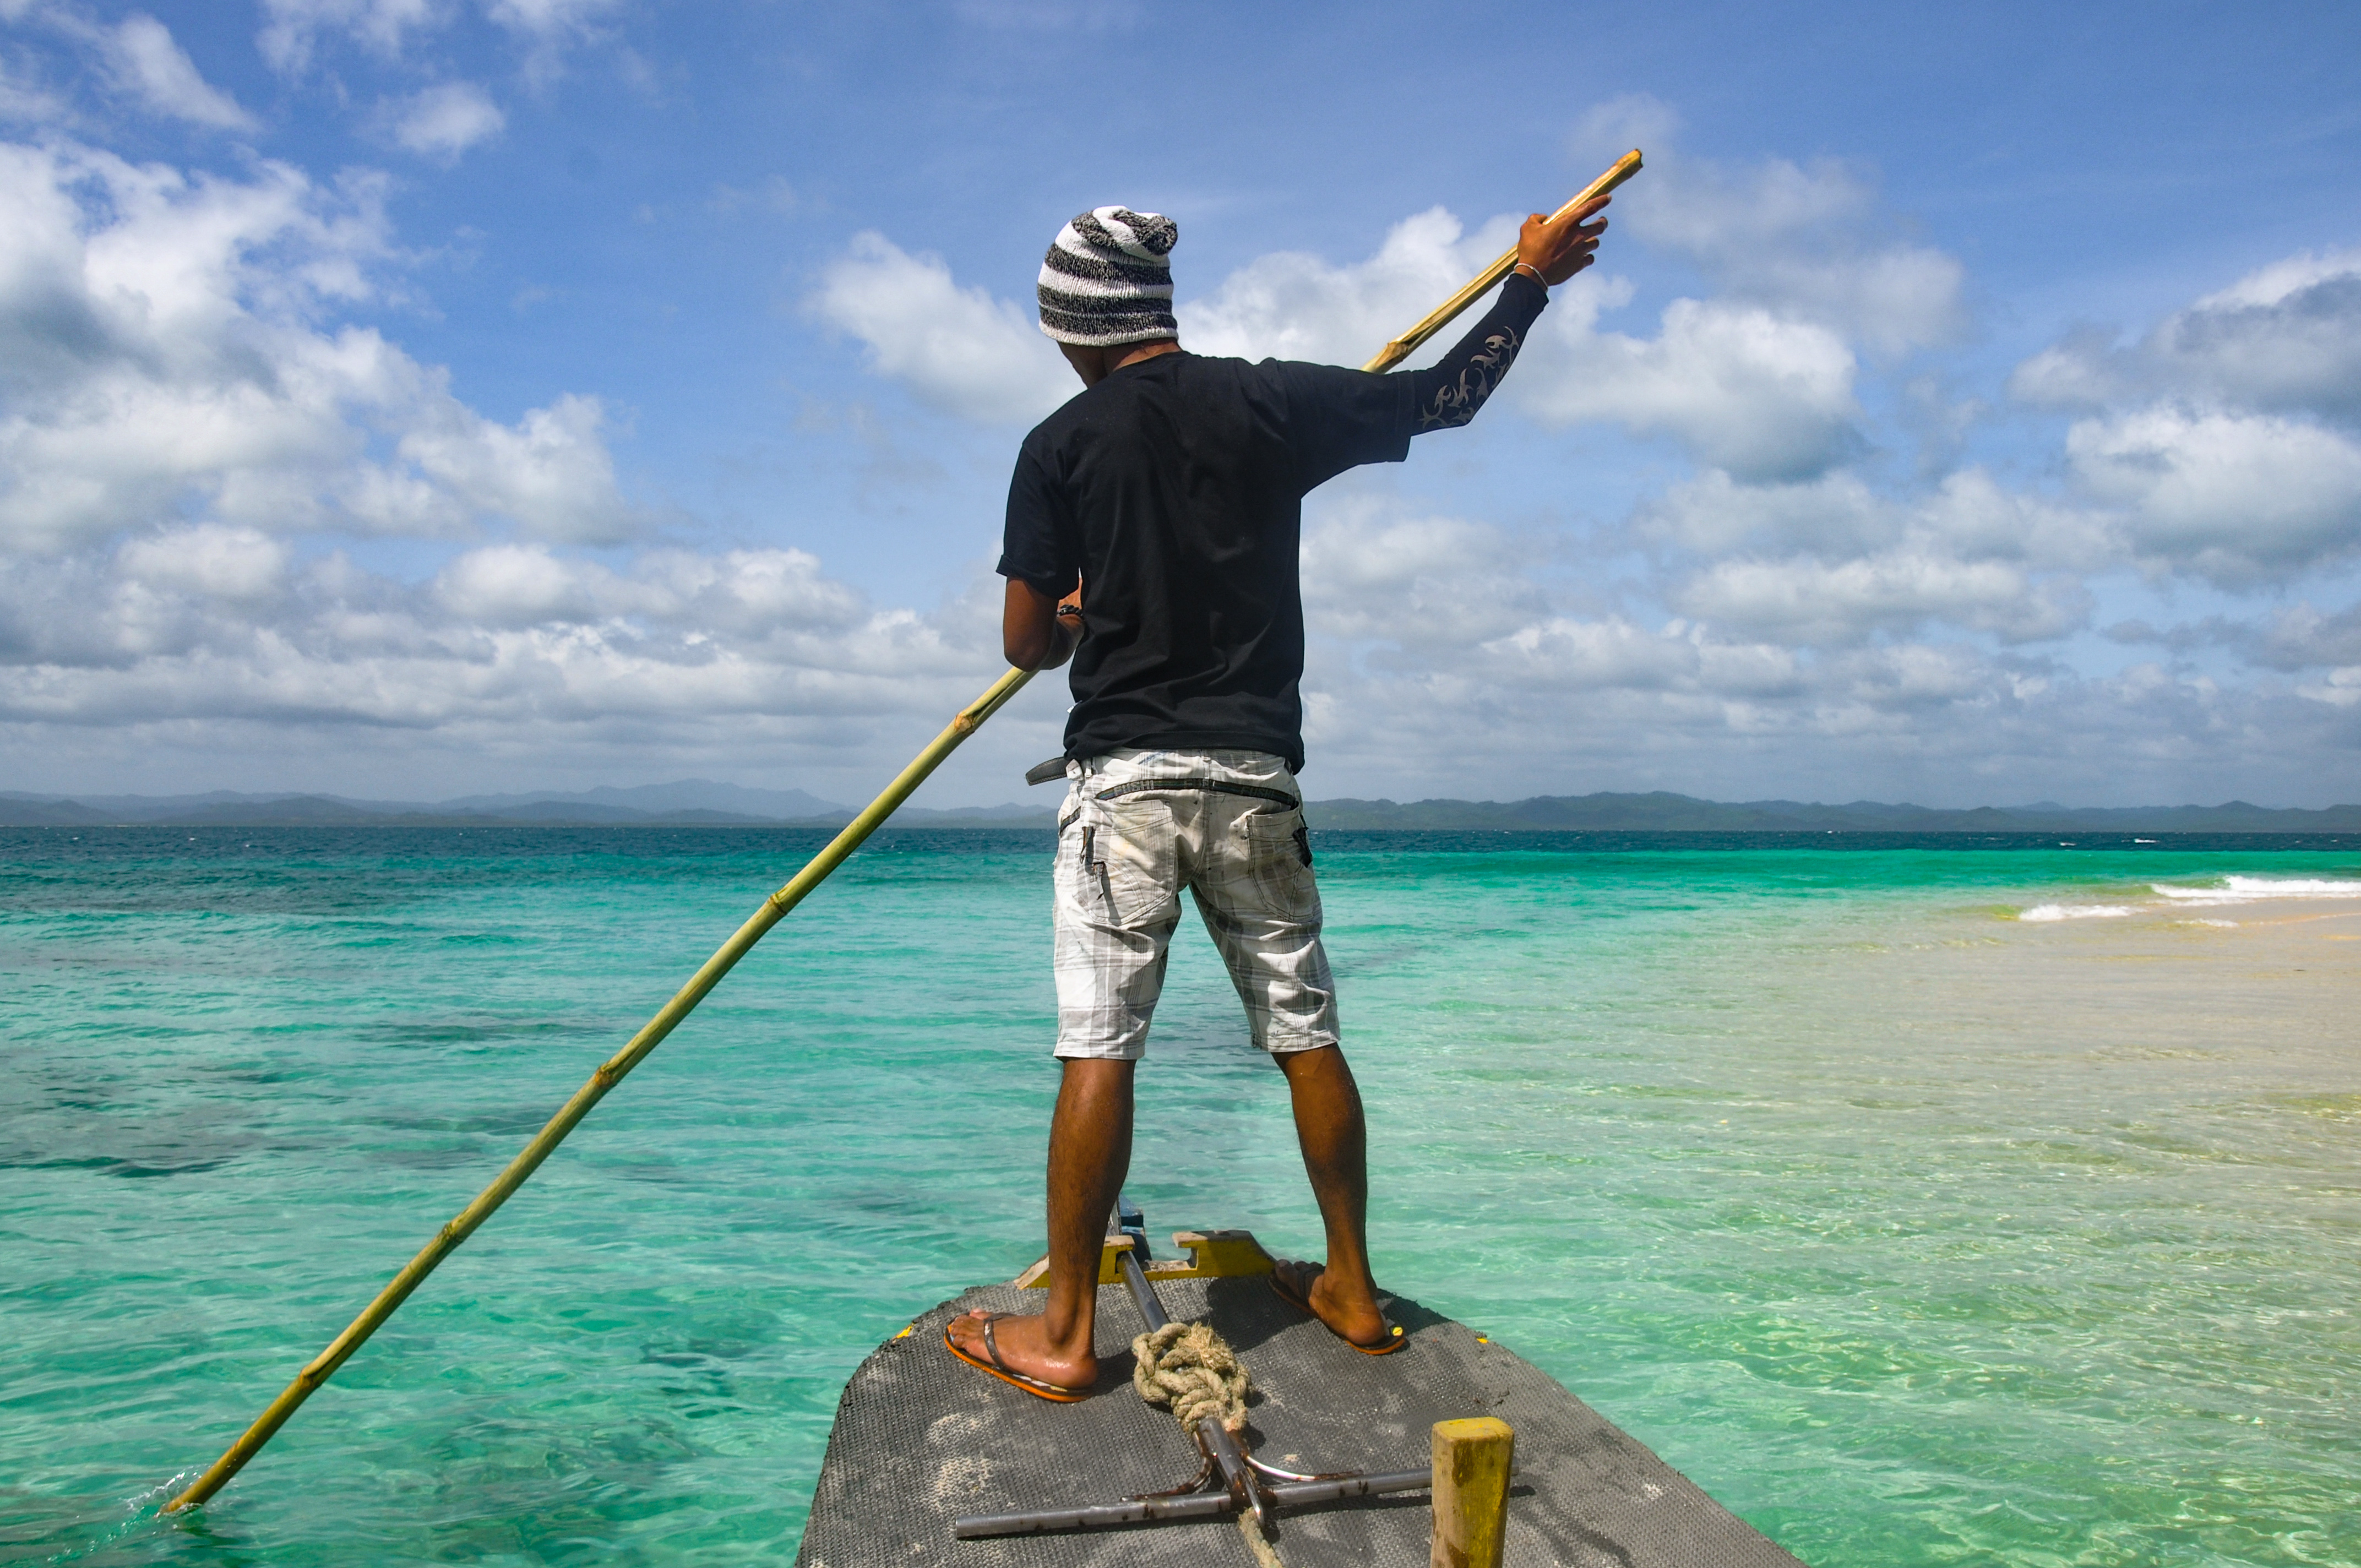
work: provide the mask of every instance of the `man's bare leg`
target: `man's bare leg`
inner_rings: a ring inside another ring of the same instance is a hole
[[[1048,1168],[1049,1287],[1044,1313],[1002,1320],[994,1327],[994,1341],[1007,1367],[1063,1387],[1086,1388],[1095,1382],[1098,1367],[1092,1347],[1097,1275],[1107,1221],[1127,1169],[1133,1135],[1133,1061],[1066,1058],[1049,1138]],[[979,1310],[952,1322],[950,1333],[961,1349],[986,1362]]]
[[[1329,1047],[1279,1055],[1276,1059],[1288,1079],[1300,1146],[1326,1234],[1326,1266],[1308,1288],[1313,1312],[1332,1330],[1355,1343],[1377,1345],[1387,1332],[1367,1258],[1366,1227],[1367,1191],[1366,1124],[1357,1086],[1340,1047]]]

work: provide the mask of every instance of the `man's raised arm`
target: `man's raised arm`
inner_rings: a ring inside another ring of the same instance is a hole
[[[1452,428],[1469,422],[1514,363],[1532,324],[1546,303],[1548,287],[1565,282],[1591,264],[1607,220],[1593,218],[1610,200],[1602,195],[1556,218],[1532,214],[1521,229],[1516,265],[1488,313],[1435,366],[1411,374],[1416,418],[1413,433]]]

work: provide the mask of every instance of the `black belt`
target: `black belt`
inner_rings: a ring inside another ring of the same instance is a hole
[[[1135,780],[1103,791],[1089,798],[1104,801],[1139,793],[1188,790],[1213,792],[1269,801],[1290,810],[1301,809],[1301,801],[1279,790],[1243,784],[1190,778]],[[1076,819],[1077,814],[1061,818],[1058,828],[1060,834]]]
[[[1271,801],[1290,810],[1300,809],[1300,800],[1277,789],[1235,783],[1189,778],[1152,778],[1128,782],[1100,792],[1091,798],[1104,801],[1133,794],[1180,790],[1206,791]]]
[[[1300,809],[1301,802],[1281,791],[1255,785],[1191,778],[1162,778],[1133,781],[1102,792],[1093,798],[1111,799],[1136,793],[1172,790],[1203,790],[1271,801],[1288,809]],[[1028,770],[1025,777],[1028,785],[1050,782],[1064,775],[1067,764],[1063,756],[1049,759]]]

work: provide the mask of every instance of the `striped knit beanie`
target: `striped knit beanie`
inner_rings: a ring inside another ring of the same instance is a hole
[[[1108,346],[1178,336],[1168,256],[1177,240],[1177,226],[1169,217],[1104,205],[1076,216],[1059,232],[1038,279],[1038,294],[1042,331],[1060,342],[1088,346]]]

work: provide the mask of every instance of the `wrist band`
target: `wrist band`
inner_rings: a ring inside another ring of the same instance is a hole
[[[1527,263],[1520,261],[1514,264],[1512,270],[1521,275],[1527,276],[1546,292],[1549,287],[1548,283],[1537,269]]]

